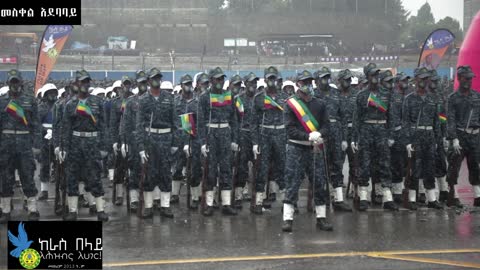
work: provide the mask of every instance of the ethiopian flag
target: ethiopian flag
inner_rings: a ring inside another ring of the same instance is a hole
[[[446,123],[447,119],[447,117],[445,113],[440,113],[439,112],[438,117],[441,123]]]
[[[386,112],[388,108],[388,106],[378,97],[375,94],[371,93],[370,92],[368,99],[368,104],[366,105],[370,106],[375,107],[382,112]]]
[[[193,113],[186,113],[188,114],[184,114],[180,115],[182,128],[186,133],[192,135],[192,136],[196,136],[196,132],[195,123],[193,115]]]
[[[265,95],[264,102],[264,107],[267,109],[275,109],[275,108],[283,111],[283,108],[270,97],[267,95]]]
[[[312,114],[306,105],[300,100],[295,97],[290,98],[286,101],[288,105],[292,110],[295,114],[307,133],[310,133],[314,131],[318,131],[319,127],[319,125],[317,121]]]
[[[210,102],[213,107],[221,107],[229,105],[233,104],[232,103],[232,99],[230,90],[221,94],[216,94],[210,93]]]
[[[25,113],[22,107],[14,101],[12,99],[4,110],[8,113],[13,117],[17,119],[23,123],[26,127],[28,124],[28,122],[26,118]]]
[[[235,108],[236,107],[238,112],[242,118],[244,115],[244,105],[241,99],[240,98],[239,96],[236,100],[235,104]]]
[[[76,113],[78,114],[86,117],[90,117],[94,123],[95,124],[96,124],[96,120],[90,108],[87,104],[80,102],[79,102],[76,109]]]

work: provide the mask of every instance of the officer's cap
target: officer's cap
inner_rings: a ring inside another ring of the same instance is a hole
[[[475,77],[475,75],[472,70],[470,66],[466,65],[464,66],[459,66],[457,69],[457,76],[461,76],[469,78],[471,78]]]

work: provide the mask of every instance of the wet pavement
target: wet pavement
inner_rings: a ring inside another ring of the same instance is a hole
[[[160,218],[158,211],[152,220],[143,220],[134,215],[127,215],[125,206],[117,207],[108,202],[107,211],[111,215],[110,221],[104,224],[104,248],[103,255],[104,269],[457,269],[480,268],[480,209],[472,208],[472,191],[466,180],[466,171],[462,169],[460,196],[466,208],[460,211],[454,209],[438,210],[422,208],[415,212],[404,209],[394,213],[375,207],[366,212],[341,213],[327,212],[334,227],[334,232],[319,231],[316,227],[314,214],[306,212],[305,190],[301,191],[300,213],[295,215],[293,233],[285,233],[281,231],[282,220],[281,203],[275,202],[271,211],[265,211],[261,217],[249,213],[249,202],[245,202],[239,215],[234,217],[223,216],[217,209],[213,217],[204,217],[197,211],[186,210],[184,193],[181,199],[181,204],[173,206],[175,219]],[[60,220],[52,211],[53,202],[53,189],[47,202],[38,202],[42,220]],[[0,226],[0,270],[6,267],[6,226]],[[27,218],[21,209],[22,200],[18,194],[13,215],[17,219]],[[95,220],[96,216],[89,216],[87,208],[82,208],[78,219]],[[105,197],[110,202],[110,196]]]

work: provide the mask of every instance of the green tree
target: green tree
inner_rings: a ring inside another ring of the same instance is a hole
[[[460,23],[456,20],[451,17],[448,16],[438,21],[436,25],[438,29],[439,28],[445,28],[451,31],[455,36],[457,41],[462,40],[463,40],[463,32],[460,27]]]

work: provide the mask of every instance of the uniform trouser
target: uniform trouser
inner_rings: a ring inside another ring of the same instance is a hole
[[[144,185],[144,191],[149,192],[153,191],[156,185],[163,192],[171,192],[172,186],[172,178],[171,167],[172,157],[170,153],[172,145],[173,135],[172,133],[159,134],[151,133],[148,140],[145,144],[146,152],[148,156],[147,167],[147,176]]]
[[[54,156],[54,148],[50,140],[42,139],[42,144],[40,156],[40,181],[44,183],[48,183],[50,180],[50,173],[51,165],[53,162],[55,157]]]
[[[348,159],[349,169],[349,179],[358,179],[358,168],[355,168],[354,163],[354,155],[353,151],[350,146],[351,142],[352,128],[349,127],[347,130],[347,135],[346,133],[347,139],[347,143],[348,147],[347,147],[346,151],[342,151],[342,161],[346,160],[344,159],[346,155]],[[343,169],[343,165],[342,163],[342,167]]]
[[[189,141],[185,141],[182,139],[178,146],[177,146],[179,151],[176,152],[173,156],[174,163],[173,174],[173,178],[175,181],[179,181],[184,178],[183,177],[183,167],[185,167],[186,166],[187,158],[184,151],[183,150],[184,145],[189,143],[187,142]],[[181,132],[185,132],[183,131],[176,133],[177,138],[183,138]]]
[[[201,152],[201,141],[197,138],[193,138],[191,141],[190,145],[191,157],[190,156],[191,162],[190,160],[191,168],[191,177],[190,186],[192,187],[196,187],[200,184],[202,176]],[[182,147],[182,153],[183,151],[183,145]],[[187,143],[189,143],[188,140]],[[187,174],[188,176],[188,171]]]
[[[140,178],[141,180],[142,174],[143,166],[142,166],[139,154],[138,147],[133,143],[128,145],[128,151],[129,151],[127,155],[128,161],[128,167],[130,171],[130,173],[128,185],[128,189],[130,190],[134,190],[139,188]]]
[[[260,151],[260,160],[259,169],[255,183],[256,192],[265,192],[265,186],[268,182],[268,176],[270,165],[271,163],[273,167],[272,176],[272,181],[276,181],[281,191],[285,188],[284,177],[285,160],[286,156],[285,151],[285,129],[270,129],[264,128],[259,145]]]
[[[99,197],[104,195],[104,192],[100,176],[101,170],[101,159],[100,150],[98,146],[97,137],[91,137],[87,138],[83,137],[72,136],[71,143],[66,152],[66,158],[65,162],[66,170],[67,190],[68,196],[79,196],[78,182],[85,181],[86,191],[90,192],[95,197]]]
[[[408,158],[406,148],[406,144],[404,140],[404,134],[399,129],[398,131],[394,131],[393,135],[394,143],[390,149],[391,155],[390,165],[392,177],[392,183],[401,183],[408,172],[406,170]]]
[[[32,139],[31,135],[20,135],[0,134],[0,184],[1,182],[0,193],[0,197],[12,197],[14,193],[15,175],[15,169],[19,170],[18,171],[24,194],[27,197],[32,197],[36,196],[38,192],[34,182],[34,178],[35,164],[32,149]]]
[[[358,141],[360,170],[359,185],[362,186],[369,186],[370,168],[375,165],[372,161],[376,160],[378,167],[378,173],[383,188],[391,188],[392,184],[391,180],[390,161],[390,150],[387,141],[388,131],[384,124],[362,124],[359,128],[359,143]]]
[[[329,135],[326,149],[327,151],[327,157],[328,166],[330,174],[330,179],[333,188],[342,187],[343,185],[343,173],[342,173],[345,157],[341,148],[342,138],[342,128],[340,122],[336,122],[334,123],[330,123]]]
[[[414,159],[412,171],[412,178],[409,184],[409,189],[414,190],[418,189],[419,178],[423,178],[423,182],[425,189],[429,190],[435,188],[434,166],[435,164],[435,147],[436,141],[434,133],[432,130],[418,130],[414,132],[413,137],[413,141],[412,145],[414,150]]]
[[[451,185],[456,185],[458,180],[459,173],[463,159],[466,158],[467,162],[467,166],[469,174],[469,181],[471,185],[480,185],[479,162],[479,134],[468,134],[464,132],[457,130],[457,134],[460,146],[462,147],[460,156],[456,154],[452,150],[448,157],[448,165],[447,182]]]
[[[437,147],[435,153],[435,165],[434,176],[438,178],[440,177],[444,177],[447,173],[447,169],[446,156],[445,150],[443,146],[443,140],[439,140],[441,141],[437,142]]]
[[[287,160],[285,174],[285,180],[286,191],[284,203],[289,204],[295,204],[298,200],[298,193],[305,171],[309,170],[313,171],[308,178],[314,189],[314,197],[315,205],[325,205],[327,196],[325,187],[326,183],[325,168],[324,157],[323,152],[313,154],[312,147],[306,146],[299,146],[291,144],[287,144],[286,159]]]
[[[207,158],[208,160],[208,176],[205,185],[205,191],[212,191],[217,182],[217,174],[219,179],[220,190],[232,190],[232,182],[231,145],[232,140],[231,137],[231,128],[211,128],[208,137],[207,146],[209,150]]]
[[[238,168],[238,175],[237,180],[234,187],[244,187],[246,183],[249,176],[249,170],[248,163],[249,161],[254,162],[253,147],[251,139],[251,131],[246,131],[240,130],[240,142],[239,146],[240,148]]]

